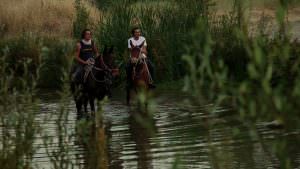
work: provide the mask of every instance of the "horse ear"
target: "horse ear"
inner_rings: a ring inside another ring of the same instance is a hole
[[[135,47],[130,39],[130,43],[132,49],[133,48]]]
[[[115,46],[111,46],[109,50],[109,53],[113,53],[114,47]]]
[[[145,41],[144,40],[141,44],[140,46],[139,44],[139,48],[142,48],[144,45]]]

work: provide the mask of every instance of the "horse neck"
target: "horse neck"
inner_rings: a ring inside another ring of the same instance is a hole
[[[136,68],[136,76],[134,80],[137,86],[138,85],[140,84],[138,83],[144,82],[145,84],[149,84],[149,75],[147,71],[146,65],[144,62],[143,64],[137,65]]]
[[[131,57],[135,58],[139,58],[140,54],[140,50],[136,48],[133,48],[131,52]]]
[[[107,55],[103,55],[103,59],[105,64],[110,68],[112,68],[113,64],[113,56],[110,54],[105,54]]]
[[[98,68],[102,68],[102,66],[100,62],[100,59],[96,60],[94,65],[93,66],[93,67]]]

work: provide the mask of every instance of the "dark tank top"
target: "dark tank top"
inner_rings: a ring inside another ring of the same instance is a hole
[[[80,49],[80,53],[79,57],[83,60],[85,61],[89,59],[89,58],[93,58],[95,53],[94,48],[94,44],[92,40],[91,44],[88,45],[83,43],[81,39],[80,43],[81,47]]]

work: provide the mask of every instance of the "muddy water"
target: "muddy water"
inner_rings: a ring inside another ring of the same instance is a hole
[[[251,138],[249,130],[245,125],[234,118],[230,109],[225,109],[221,107],[216,108],[214,114],[208,114],[208,110],[212,108],[213,104],[205,104],[201,106],[192,106],[182,101],[189,96],[181,94],[177,94],[173,90],[168,92],[160,92],[160,96],[156,101],[157,106],[153,115],[146,115],[124,105],[124,97],[120,96],[116,96],[103,107],[104,111],[101,117],[101,121],[95,128],[96,137],[91,137],[88,144],[97,146],[91,147],[98,152],[95,154],[89,154],[88,146],[81,142],[84,136],[78,134],[75,129],[76,119],[76,114],[74,108],[74,104],[71,98],[66,101],[62,102],[68,112],[67,121],[62,123],[66,125],[66,137],[63,137],[61,145],[59,146],[59,140],[57,135],[58,111],[61,104],[57,97],[50,94],[45,94],[40,104],[42,108],[37,117],[41,122],[43,130],[43,135],[47,135],[48,145],[47,149],[41,136],[35,144],[38,148],[33,161],[41,168],[51,168],[57,159],[53,158],[59,154],[62,145],[64,150],[68,152],[66,157],[75,168],[82,168],[92,163],[92,168],[124,168],[133,169],[137,168],[146,169],[158,169],[171,168],[175,166],[179,168],[195,168],[208,169],[212,168],[233,169],[275,169],[279,168],[279,162],[271,152],[271,145],[275,140],[287,138],[290,149],[288,150],[293,166],[300,166],[299,131],[295,131],[287,133],[277,129],[271,129],[264,123],[256,124],[261,137],[265,141],[263,145],[256,140]],[[97,166],[90,161],[94,158],[98,160]],[[46,148],[49,153],[46,153]]]

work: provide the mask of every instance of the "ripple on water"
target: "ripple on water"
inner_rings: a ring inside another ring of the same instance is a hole
[[[228,168],[238,169],[242,168],[247,169],[278,168],[279,161],[274,157],[269,155],[264,146],[251,137],[246,126],[238,122],[231,116],[230,109],[226,109],[209,104],[202,106],[198,106],[183,104],[177,100],[182,98],[169,93],[164,97],[160,98],[157,104],[156,110],[152,118],[146,117],[150,122],[139,123],[135,118],[133,114],[128,107],[123,104],[120,100],[114,99],[103,106],[103,119],[105,126],[105,134],[107,138],[107,143],[106,147],[109,159],[108,158],[109,168],[143,168],[141,169],[154,168],[160,169],[167,168],[171,168],[178,157],[179,161],[178,165],[183,168],[194,168],[209,169],[218,163]],[[79,144],[75,133],[76,114],[71,97],[68,101],[61,103],[55,99],[45,99],[40,101],[40,109],[36,114],[36,121],[40,124],[43,129],[43,135],[38,135],[34,145],[38,148],[34,156],[34,161],[42,167],[48,168],[52,155],[47,154],[43,138],[47,135],[48,139],[52,140],[48,145],[48,150],[53,151],[59,151],[59,147],[57,133],[57,121],[60,108],[60,104],[64,105],[69,114],[65,123],[67,127],[67,138],[65,142],[69,152],[71,160],[76,164],[83,164],[85,157],[85,150],[82,144]],[[268,129],[265,125],[258,123],[257,128],[262,137],[270,142],[279,137],[288,137],[299,138],[299,132],[293,132],[282,135],[281,131]],[[293,163],[300,165],[300,150],[294,148],[291,152],[293,152]],[[237,128],[240,134],[238,136],[234,135],[233,128]],[[214,107],[214,113],[207,112]],[[291,143],[297,143],[297,139],[293,139]],[[153,130],[150,135],[149,128]]]

